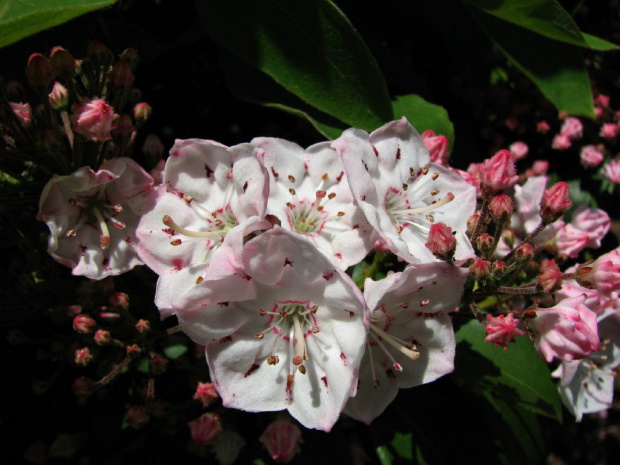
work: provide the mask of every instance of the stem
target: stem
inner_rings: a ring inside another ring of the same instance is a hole
[[[127,356],[124,360],[119,363],[112,371],[95,383],[95,389],[101,388],[106,385],[122,372],[122,371],[131,361],[133,357]]]
[[[475,244],[477,239],[481,234],[485,219],[488,213],[489,207],[489,201],[483,199],[483,202],[478,220],[475,228],[471,238],[471,244]]]
[[[533,283],[518,287],[498,286],[495,291],[508,294],[522,294],[520,295],[529,294],[538,294],[540,291],[536,287],[536,283]]]
[[[524,239],[519,245],[530,244],[533,239],[545,229],[547,225],[545,222],[541,221],[541,222],[533,232],[528,235]],[[516,250],[515,247],[510,253],[505,256],[503,261],[507,263],[512,259]]]

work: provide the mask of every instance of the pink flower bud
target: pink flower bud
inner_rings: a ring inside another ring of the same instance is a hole
[[[110,133],[114,136],[116,142],[119,137],[125,140],[129,140],[133,133],[135,129],[130,116],[126,114],[121,114],[115,122],[115,126]]]
[[[9,102],[9,105],[20,122],[25,128],[29,127],[32,121],[32,115],[31,108],[29,103],[21,103]]]
[[[88,347],[84,348],[82,348],[75,351],[75,354],[74,359],[75,363],[79,365],[86,366],[92,361],[93,357]]]
[[[480,216],[479,213],[476,213],[467,219],[467,231],[470,236],[472,235],[476,227],[479,220],[480,220]]]
[[[94,63],[99,64],[104,64],[111,63],[113,59],[113,56],[109,49],[102,43],[97,41],[93,41],[88,45],[87,50],[87,58]]]
[[[110,131],[114,128],[113,122],[118,116],[113,109],[105,100],[99,99],[94,99],[82,105],[74,105],[71,119],[74,124],[73,130],[91,140],[96,141],[105,141],[111,139]]]
[[[599,107],[604,108],[608,108],[610,103],[610,99],[607,95],[601,94],[599,94],[594,100],[594,104]]]
[[[508,345],[515,342],[515,336],[521,336],[525,334],[524,332],[517,328],[519,321],[514,319],[514,315],[510,312],[507,316],[502,314],[496,317],[491,315],[487,315],[487,322],[486,331],[488,334],[484,341],[491,342],[496,346],[502,346],[506,352],[508,349]]]
[[[136,324],[135,326],[138,331],[142,334],[146,333],[146,332],[150,331],[150,323],[149,321],[144,319],[140,319]]]
[[[152,107],[148,103],[142,102],[137,104],[136,104],[133,110],[135,119],[138,123],[146,121],[152,113]]]
[[[504,223],[509,220],[514,210],[514,203],[511,197],[505,194],[501,194],[496,196],[490,201],[489,208],[490,213],[494,221],[499,224]]]
[[[536,160],[530,169],[526,170],[525,175],[526,177],[537,176],[542,176],[546,174],[549,168],[549,162],[545,160]]]
[[[517,141],[510,145],[509,149],[515,161],[521,160],[527,156],[529,152],[529,148],[527,144],[521,141]]]
[[[136,407],[130,407],[127,412],[126,417],[126,421],[132,428],[136,429],[140,429],[149,422],[149,417],[147,413],[146,408],[142,406]]]
[[[135,71],[138,63],[139,62],[139,58],[138,54],[136,50],[132,48],[128,48],[121,53],[120,58],[122,60],[128,62],[132,71]]]
[[[51,51],[50,57],[50,61],[54,69],[55,73],[69,79],[72,78],[75,72],[75,60],[73,56],[67,51],[61,47],[54,47]]]
[[[555,358],[567,361],[586,358],[591,352],[599,349],[599,341],[596,314],[584,305],[585,295],[581,295],[577,297],[562,300],[554,307],[543,309],[538,309],[536,318],[530,320],[530,326],[535,334],[534,346],[542,357],[549,363]]]
[[[111,342],[112,338],[110,332],[106,330],[97,330],[94,336],[94,340],[97,345],[105,345]]]
[[[606,139],[614,139],[618,134],[619,126],[613,123],[604,123],[601,128],[599,134],[602,137]]]
[[[491,252],[494,244],[493,236],[492,236],[488,234],[481,234],[478,238],[476,242],[477,248],[483,253]]]
[[[481,186],[483,198],[489,199],[494,195],[501,193],[512,186],[518,181],[519,177],[516,173],[515,165],[511,153],[507,150],[500,150],[492,157],[484,162],[480,168],[481,180]]]
[[[452,233],[452,229],[443,223],[435,223],[431,225],[428,237],[428,242],[425,244],[438,259],[445,260],[451,260],[454,255],[456,247],[456,240]]]
[[[571,140],[567,135],[563,134],[557,134],[553,139],[552,144],[552,148],[555,149],[560,150],[564,150],[570,148],[572,144]]]
[[[136,358],[142,351],[142,349],[136,344],[131,344],[126,347],[126,352],[127,356]]]
[[[164,373],[167,369],[169,362],[167,358],[160,354],[154,353],[156,354],[151,354],[149,361],[149,365],[152,373],[156,375]]]
[[[48,97],[49,97],[49,102],[53,109],[58,110],[63,110],[67,108],[68,102],[68,91],[63,85],[56,81],[53,86],[52,90]]]
[[[127,61],[121,60],[116,63],[109,72],[108,76],[113,87],[117,89],[121,89],[126,90],[133,84],[134,80],[134,75],[131,70],[130,63]]]
[[[89,378],[83,377],[78,377],[72,385],[72,390],[75,395],[81,397],[86,397],[90,395],[94,392],[95,386],[95,382]]]
[[[534,247],[530,244],[522,244],[518,246],[515,250],[515,259],[519,262],[525,262],[530,260],[534,257],[535,253]]]
[[[211,413],[206,413],[198,418],[188,423],[192,439],[196,445],[203,446],[214,442],[222,431],[222,430],[219,420],[219,416]]]
[[[603,166],[602,173],[606,180],[614,184],[620,184],[620,159],[614,159],[607,163]]]
[[[112,306],[117,307],[124,309],[128,309],[129,307],[129,297],[126,293],[122,292],[117,292],[110,296],[110,297],[109,301]]]
[[[303,442],[300,429],[295,425],[288,421],[275,421],[268,426],[259,439],[266,448],[269,454],[276,463],[289,463],[295,455],[301,451],[299,445]]]
[[[492,273],[499,275],[503,275],[506,271],[507,270],[507,266],[505,262],[501,261],[495,261],[492,265]]]
[[[73,320],[73,329],[77,332],[83,334],[87,334],[93,331],[93,329],[96,325],[95,320],[88,315],[84,314],[81,314],[76,316]]]
[[[567,117],[562,126],[560,132],[562,135],[567,136],[570,140],[581,138],[583,135],[583,126],[580,120],[574,117]]]
[[[442,165],[446,166],[449,158],[448,146],[449,144],[448,139],[442,135],[436,136],[433,130],[429,129],[422,134],[421,137],[430,155],[430,161]]]
[[[571,224],[566,224],[556,233],[555,242],[559,255],[563,257],[576,258],[579,254],[587,245],[589,241],[589,237],[587,233],[576,228]]]
[[[476,258],[472,264],[470,265],[469,269],[472,275],[477,279],[485,279],[490,275],[491,271],[491,263],[487,260]]]
[[[570,192],[568,184],[565,182],[558,182],[551,187],[545,190],[541,203],[541,216],[545,223],[549,224],[554,222],[560,218],[564,213],[567,210],[572,206],[572,202],[570,200]]]
[[[558,264],[553,260],[543,260],[541,267],[541,271],[537,277],[537,281],[539,286],[542,290],[546,292],[550,292],[560,287],[562,277],[562,273],[559,268]]]
[[[604,155],[596,146],[592,145],[588,145],[583,147],[582,147],[580,155],[581,163],[585,168],[595,167],[599,165],[604,160]]]
[[[579,284],[587,288],[595,289],[605,297],[614,298],[618,298],[617,294],[620,289],[620,247],[601,256],[591,264],[580,266],[577,270],[575,278]]]
[[[219,397],[219,395],[217,392],[213,383],[206,382],[206,383],[199,382],[195,393],[193,397],[194,400],[198,400],[202,403],[204,407],[208,407],[211,403]]]
[[[545,121],[541,121],[537,123],[536,131],[541,134],[545,134],[549,132],[550,128],[549,124]]]
[[[56,74],[49,60],[38,52],[30,56],[26,69],[27,80],[30,86],[38,92],[43,92],[47,93]]]

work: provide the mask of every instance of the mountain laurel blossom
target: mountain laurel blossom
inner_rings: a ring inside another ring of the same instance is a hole
[[[449,313],[457,307],[461,298],[468,273],[466,269],[440,262],[407,266],[403,272],[394,273],[379,281],[365,280],[364,296],[371,311],[370,330],[360,371],[357,395],[349,400],[344,413],[368,424],[385,410],[397,395],[399,389],[412,387],[431,382],[454,370],[455,338]]]
[[[123,273],[142,263],[135,250],[135,233],[141,214],[150,207],[153,200],[153,179],[133,160],[126,158],[116,158],[104,163],[96,173],[88,167],[82,167],[71,175],[53,177],[44,188],[40,200],[37,219],[46,223],[51,233],[48,242],[48,252],[56,261],[72,268],[73,275],[81,275],[95,280]]]
[[[211,377],[221,397],[224,406],[249,411],[277,411],[285,409],[304,426],[329,431],[337,420],[348,398],[355,393],[358,369],[363,353],[369,321],[369,313],[362,294],[352,280],[308,242],[276,225],[271,229],[248,241],[242,251],[242,269],[231,266],[227,273],[221,273],[216,280],[208,277],[174,304],[181,328],[196,342],[204,346]]]
[[[441,221],[455,231],[457,240],[455,260],[462,261],[474,256],[471,245],[465,234],[468,218],[473,214],[476,207],[476,189],[462,179],[459,175],[444,167],[430,162],[430,156],[421,137],[405,117],[387,124],[369,134],[362,130],[353,128],[345,131],[332,145],[341,156],[350,187],[355,200],[374,229],[379,240],[395,254],[410,264],[437,261],[426,245],[431,224]]]

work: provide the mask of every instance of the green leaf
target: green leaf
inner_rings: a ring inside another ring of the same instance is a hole
[[[588,44],[591,49],[601,51],[605,51],[620,50],[620,46],[583,32],[582,33],[583,37]]]
[[[468,4],[488,14],[552,39],[584,47],[589,47],[579,29],[568,12],[555,0],[463,0]]]
[[[163,351],[166,357],[173,360],[181,356],[186,353],[188,349],[186,345],[182,344],[177,344],[175,345],[169,346],[163,349]]]
[[[0,47],[5,46],[41,31],[61,24],[81,15],[97,9],[112,5],[117,0],[44,0],[20,1],[14,0],[10,1],[0,0]]]
[[[535,413],[561,421],[562,416],[561,402],[556,386],[551,379],[550,372],[545,362],[538,356],[527,336],[517,337],[515,343],[511,343],[507,351],[485,341],[485,331],[477,321],[470,321],[459,328],[456,333],[457,346],[454,375],[458,382],[476,392],[483,393],[488,391],[508,402]]]
[[[392,103],[394,119],[398,119],[403,116],[407,117],[410,123],[421,133],[429,129],[434,130],[436,134],[441,134],[446,136],[450,143],[450,148],[452,147],[454,139],[454,129],[447,112],[443,107],[431,103],[416,95],[398,96]]]
[[[569,45],[542,36],[491,15],[486,14],[475,8],[470,8],[470,12],[494,43],[527,77],[533,81],[540,90],[557,108],[570,114],[594,117],[594,111],[591,88],[584,61],[579,50]]]
[[[596,208],[597,204],[596,198],[589,192],[581,189],[581,182],[578,178],[567,182],[569,188],[570,194],[570,198],[573,203],[573,207],[569,211],[569,218],[572,213],[576,207],[582,204],[586,204],[591,207]]]
[[[482,396],[487,404],[485,415],[486,419],[492,427],[496,437],[496,444],[505,463],[513,465],[536,464],[540,463],[545,451],[541,427],[535,414],[524,409],[486,391]]]
[[[372,131],[392,118],[392,111],[384,79],[372,55],[357,32],[340,10],[328,0],[308,0],[300,1],[278,0],[265,0],[258,2],[248,2],[244,0],[212,0],[208,2],[196,1],[198,12],[206,29],[219,45],[238,56],[245,62],[270,76],[282,87],[319,111],[352,126]]]
[[[307,104],[299,98],[282,87],[269,76],[246,64],[232,54],[222,50],[220,55],[222,68],[232,93],[238,98],[250,102],[280,109],[299,117],[305,118],[323,135],[329,139],[334,139],[340,136],[342,131],[349,126]]]

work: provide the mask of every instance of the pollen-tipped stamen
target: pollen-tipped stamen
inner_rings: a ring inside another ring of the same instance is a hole
[[[426,206],[422,207],[415,208],[402,210],[395,210],[389,211],[393,215],[411,215],[415,214],[424,213],[435,210],[435,209],[444,205],[454,200],[455,196],[450,191],[443,198],[436,202]]]
[[[401,343],[397,341],[394,337],[385,331],[379,328],[375,325],[371,323],[370,328],[373,331],[390,345],[401,353],[409,358],[414,361],[418,359],[420,356],[419,352],[410,349],[406,347]]]
[[[216,231],[192,231],[185,228],[179,225],[168,215],[164,215],[162,219],[163,224],[167,226],[173,230],[178,233],[189,237],[200,238],[206,238],[221,237],[226,234],[226,230]]]
[[[105,219],[101,213],[98,208],[94,207],[92,211],[96,218],[101,232],[100,243],[101,249],[105,249],[109,246],[110,242],[110,233],[106,223]]]

